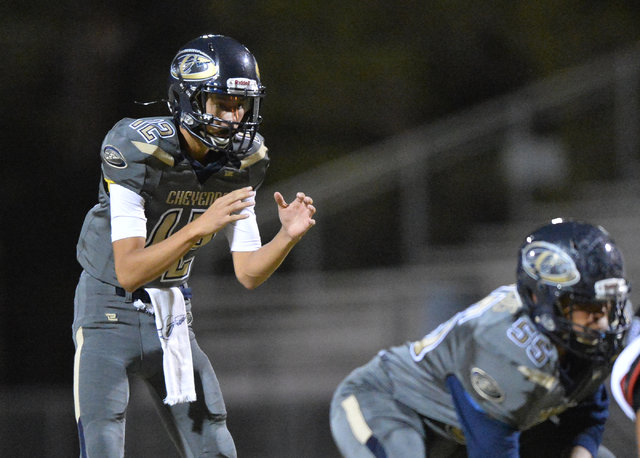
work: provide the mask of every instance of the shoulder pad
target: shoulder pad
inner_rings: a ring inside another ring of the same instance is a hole
[[[167,117],[159,118],[144,118],[138,119],[124,118],[113,127],[106,136],[102,145],[101,155],[103,162],[107,167],[124,168],[131,162],[147,162],[151,157],[171,167],[175,164],[179,149],[179,142],[177,134],[177,129],[171,118]]]
[[[106,135],[102,145],[101,154],[103,176],[107,184],[116,183],[126,187],[136,192],[140,191],[149,175],[146,165],[154,165],[154,169],[159,166],[174,166],[179,149],[179,141],[177,135],[177,130],[171,118],[143,118],[139,119],[125,118],[118,122]]]

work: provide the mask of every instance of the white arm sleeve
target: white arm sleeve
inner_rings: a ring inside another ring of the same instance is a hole
[[[227,225],[223,230],[228,241],[231,253],[235,251],[240,252],[256,251],[262,246],[261,239],[257,222],[254,206],[242,209],[241,213],[250,215],[249,217]],[[255,203],[255,194],[250,200]]]
[[[144,211],[144,199],[136,193],[122,186],[113,183],[109,185],[110,199],[111,221],[111,238],[112,242],[122,239],[132,237],[142,237],[146,239],[146,217]]]

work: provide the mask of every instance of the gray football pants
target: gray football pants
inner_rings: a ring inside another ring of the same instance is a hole
[[[195,402],[166,406],[162,401],[166,395],[162,361],[162,350],[158,336],[154,316],[138,311],[122,297],[117,296],[113,286],[99,281],[83,272],[76,289],[73,333],[76,350],[74,365],[74,396],[76,417],[80,442],[80,457],[124,457],[125,416],[129,398],[129,378],[135,376],[142,378],[149,389],[168,434],[182,457],[236,457],[235,445],[226,425],[226,410],[218,381],[208,358],[200,348],[190,326],[190,337],[197,398]]]
[[[332,435],[339,450],[343,456],[351,458],[425,458],[427,433],[419,416],[410,409],[394,400],[392,394],[391,382],[379,366],[379,357],[375,357],[372,361],[362,367],[356,369],[338,387],[333,397],[330,410],[330,423]]]

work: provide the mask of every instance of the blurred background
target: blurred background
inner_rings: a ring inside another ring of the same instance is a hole
[[[420,338],[435,325],[502,284],[513,283],[517,250],[524,235],[556,216],[571,216],[606,226],[624,251],[632,283],[640,276],[638,214],[640,4],[630,0],[447,1],[363,2],[289,0],[253,1],[25,1],[5,0],[0,7],[2,54],[2,128],[0,284],[3,316],[0,327],[0,455],[5,456],[78,456],[72,396],[73,347],[71,333],[74,288],[80,269],[75,259],[75,245],[85,213],[97,200],[99,149],[104,135],[120,118],[167,115],[165,104],[145,106],[134,103],[164,99],[169,63],[179,47],[202,33],[226,33],[248,46],[258,60],[266,89],[262,127],[272,162],[256,208],[265,242],[279,228],[272,192],[279,189],[289,199],[300,189],[315,198],[318,223],[268,283],[249,293],[234,280],[225,240],[214,241],[200,252],[191,283],[195,290],[194,327],[218,374],[229,410],[229,425],[241,457],[337,457],[328,428],[328,400],[340,380],[382,348]],[[127,456],[175,456],[150,406],[144,386],[134,383],[127,427]],[[632,425],[614,404],[605,442],[619,457],[633,456]]]

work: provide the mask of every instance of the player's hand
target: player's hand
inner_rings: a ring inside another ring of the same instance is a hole
[[[302,192],[298,192],[295,199],[290,203],[286,203],[281,193],[275,191],[274,198],[278,206],[278,214],[283,228],[292,239],[299,239],[317,222],[313,219],[316,209],[313,205],[313,199]]]
[[[210,235],[218,232],[228,224],[248,217],[250,215],[240,212],[244,209],[255,205],[254,199],[249,199],[256,194],[251,187],[247,187],[235,190],[215,200],[211,206],[199,217],[193,221],[193,224],[198,236],[202,237]]]

